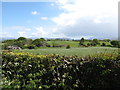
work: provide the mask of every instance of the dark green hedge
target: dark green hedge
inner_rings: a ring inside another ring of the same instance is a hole
[[[3,89],[9,88],[12,89],[17,89],[15,88],[24,89],[34,89],[39,90],[37,89],[47,90],[45,89],[54,90],[70,90],[87,89],[85,90],[100,88],[120,88],[120,58],[119,56],[103,55],[90,56],[82,58],[75,56],[68,57],[56,55],[34,55],[26,53],[18,53],[6,52],[2,54],[3,62],[2,66],[3,80]]]

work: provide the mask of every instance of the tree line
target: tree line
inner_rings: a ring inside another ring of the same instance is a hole
[[[52,39],[47,39],[47,40],[43,38],[39,38],[34,40],[28,38],[22,37],[17,38],[19,39],[6,40],[1,43],[5,43],[3,48],[6,49],[7,49],[8,46],[17,46],[23,49],[28,48],[29,49],[33,49],[41,47],[65,47],[65,45],[61,45],[60,43],[60,45],[56,44],[56,41],[62,41],[63,40],[55,39],[54,40]],[[78,43],[79,41],[78,46],[86,46],[84,47],[93,46],[99,46],[97,45],[102,46],[107,46],[116,47],[120,48],[120,41],[116,40],[112,40],[108,39],[101,40],[95,39],[91,40],[87,40],[83,38],[79,39],[81,40],[71,40],[72,41],[77,41]],[[67,45],[66,48],[68,49],[72,46],[69,45]],[[51,46],[48,42],[49,41],[53,41]],[[106,42],[108,42],[112,45],[106,45]],[[70,40],[66,40],[67,41],[71,41]],[[103,41],[102,42],[102,43],[99,42]],[[65,41],[65,40],[64,39],[63,41]]]
[[[100,40],[96,39],[90,40],[86,40],[83,38],[81,38],[79,42],[79,45],[82,46],[86,46],[85,43],[86,41],[90,41],[87,43],[87,46],[95,46],[100,45],[101,46],[105,46],[118,47],[119,49],[120,45],[120,41],[118,40],[112,40],[108,39]],[[108,42],[112,45],[106,45],[106,42]],[[99,42],[102,41],[102,43]]]

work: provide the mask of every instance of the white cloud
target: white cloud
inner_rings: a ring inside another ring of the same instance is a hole
[[[9,27],[3,27],[3,31],[30,31],[32,29],[24,26],[11,26]]]
[[[118,8],[118,1],[120,0],[58,0],[56,4],[58,5],[58,8],[63,10],[64,12],[61,13],[57,16],[52,18],[52,21],[56,23],[58,31],[61,33],[66,34],[64,35],[73,37],[72,36],[76,37],[76,36],[80,37],[80,35],[83,35],[89,37],[91,36],[96,37],[104,37],[106,34],[106,38],[108,35],[108,38],[111,37],[112,33],[114,33],[113,35],[115,36],[117,29],[116,29],[117,24]],[[109,33],[109,34],[107,33],[108,31]],[[103,34],[100,34],[101,33]],[[102,35],[104,36],[101,36]]]
[[[52,18],[52,19],[57,25],[64,26],[72,25],[76,23],[76,21],[80,16],[79,17],[77,13],[62,13],[57,17]]]
[[[53,6],[56,4],[52,3],[49,5]]]
[[[97,16],[94,20],[95,23],[102,23],[101,18],[102,17]]]
[[[33,37],[41,38],[39,37],[48,38],[62,38],[63,37],[67,38],[67,36],[63,33],[59,33],[61,32],[57,31],[58,29],[54,27],[55,28],[52,28],[48,27],[48,28],[40,26],[41,27],[34,27],[34,30],[31,34],[32,38]]]
[[[102,16],[97,16],[93,21],[96,23],[109,23],[111,21],[109,20],[111,16],[109,15],[104,15]]]
[[[29,33],[32,29],[33,28],[22,26],[13,26],[9,27],[3,27],[3,31],[2,34],[3,32],[2,37],[13,37],[13,38],[21,36],[28,37],[30,36],[28,35]]]
[[[0,38],[5,37],[3,38],[12,37],[11,33],[9,32],[0,32]]]
[[[20,31],[22,32],[18,32],[18,37],[27,37],[26,32],[24,32]]]
[[[67,3],[69,0],[57,0],[57,3],[63,4],[63,5]]]
[[[40,14],[36,11],[32,11],[31,14],[33,15],[35,15]]]
[[[34,28],[37,30],[37,33],[43,35],[47,35],[47,33],[45,32],[43,27],[38,27]]]
[[[48,35],[48,31],[47,33],[42,26],[38,27],[33,28],[35,29],[35,32],[32,33],[32,36],[39,37],[44,37]]]
[[[48,17],[42,17],[39,19],[44,20],[48,20]]]
[[[25,28],[25,31],[31,31],[31,28]]]
[[[63,26],[67,25],[71,25],[76,24],[74,23],[78,21],[77,20],[82,18],[83,17],[95,17],[96,19],[96,16],[102,17],[106,18],[103,16],[107,15],[105,16],[111,15],[111,17],[113,16],[117,16],[117,4],[118,4],[117,0],[116,1],[114,0],[74,0],[74,1],[72,0],[70,1],[75,3],[71,3],[67,0],[58,0],[59,6],[59,8],[67,11],[67,13],[63,13],[59,14],[59,16],[53,18],[52,20],[59,25],[63,25]],[[97,22],[100,22],[98,19]],[[103,19],[103,21],[101,23],[105,21]]]

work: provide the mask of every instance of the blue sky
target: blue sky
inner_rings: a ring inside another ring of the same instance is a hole
[[[29,38],[35,37],[38,38],[42,37],[47,38],[73,38],[77,39],[83,37],[87,39],[92,38],[101,38],[101,39],[105,38],[116,39],[118,34],[118,20],[117,22],[118,14],[117,9],[118,1],[112,0],[63,0],[58,0],[55,2],[3,2],[2,5],[2,26],[3,30],[0,33],[3,37],[12,37],[17,38],[21,36],[23,36]]]
[[[50,18],[59,14],[60,12],[61,11],[56,9],[58,8],[52,7],[51,6],[51,2],[25,2],[27,3],[23,2],[10,2],[6,3],[3,3],[3,14],[2,12],[3,16],[3,27],[4,25],[7,26],[18,26],[20,25],[25,26],[23,25],[27,26],[29,24],[27,23],[31,21],[32,26],[33,24],[36,25],[44,25],[44,23],[41,19],[40,21],[40,17],[44,17],[43,16]],[[31,13],[36,11],[37,13],[38,14],[34,15]],[[50,24],[48,20],[46,23],[48,25]]]

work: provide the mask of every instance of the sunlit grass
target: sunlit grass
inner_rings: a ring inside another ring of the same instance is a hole
[[[27,52],[31,53],[44,55],[49,54],[57,54],[62,55],[71,56],[75,55],[80,56],[92,55],[102,53],[118,53],[118,48],[104,47],[81,47],[79,48],[72,48],[68,49],[64,48],[47,48],[33,49],[25,49],[18,51],[20,50],[14,50],[14,52]]]

